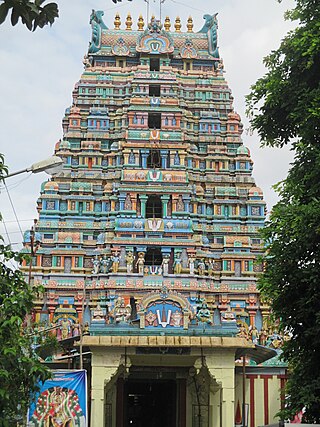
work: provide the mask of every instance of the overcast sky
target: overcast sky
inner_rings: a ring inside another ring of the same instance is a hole
[[[131,12],[135,29],[138,15],[142,12],[146,22],[147,5],[144,0],[124,1],[117,6],[110,0],[58,0],[60,17],[53,26],[31,33],[19,23],[16,27],[11,27],[8,22],[0,26],[1,43],[0,48],[1,78],[0,83],[0,151],[4,154],[11,173],[53,155],[54,145],[62,136],[61,122],[65,109],[71,105],[71,93],[83,70],[82,60],[91,38],[91,29],[89,21],[91,10],[105,10],[104,21],[112,29],[116,11],[120,13],[123,29],[127,12]],[[245,96],[254,82],[264,74],[263,57],[279,46],[280,41],[293,24],[284,21],[283,13],[293,5],[293,0],[285,0],[280,4],[275,0],[165,0],[162,6],[162,17],[169,15],[173,24],[176,16],[181,16],[182,30],[186,30],[186,21],[189,16],[193,16],[195,33],[203,27],[203,13],[218,13],[219,24],[218,43],[225,67],[225,76],[233,93],[235,110],[241,115],[244,126],[248,129],[248,122],[245,116]],[[254,164],[254,175],[257,185],[263,189],[269,210],[278,198],[270,187],[285,177],[292,154],[288,149],[260,149],[258,137],[245,131],[243,135],[244,144],[250,148]],[[38,175],[26,174],[7,179],[7,185],[22,231],[28,229],[37,215],[35,207],[40,190],[40,184],[49,178],[44,172]],[[0,193],[0,209],[15,250],[22,239],[7,192],[1,184]],[[150,0],[150,12],[159,16],[159,0]],[[0,232],[8,241],[5,228],[2,221]]]

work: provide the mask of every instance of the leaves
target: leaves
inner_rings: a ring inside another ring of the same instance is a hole
[[[13,270],[7,266],[7,261],[12,259],[19,260],[21,256],[13,252],[10,247],[0,244],[0,426],[11,426],[13,421],[24,416],[32,398],[38,389],[38,382],[48,378],[49,372],[46,367],[42,365],[33,349],[34,347],[33,336],[23,334],[22,326],[27,314],[31,312],[35,295],[40,289],[36,287],[32,288],[26,283],[22,274],[19,270]],[[6,168],[3,163],[4,159],[0,153],[0,179],[6,172]]]
[[[286,409],[281,414],[283,419],[292,417],[305,407],[304,421],[311,423],[320,422],[320,365],[318,360],[320,352],[320,289],[319,285],[320,267],[320,116],[320,2],[316,0],[296,0],[296,8],[286,14],[287,19],[298,20],[298,26],[283,39],[278,50],[272,52],[264,61],[268,71],[265,76],[261,78],[252,86],[252,90],[247,99],[247,105],[252,127],[258,131],[264,145],[281,147],[293,141],[295,157],[286,179],[275,186],[280,196],[279,202],[274,206],[266,226],[262,232],[267,248],[267,253],[264,258],[265,270],[260,283],[260,289],[264,297],[271,300],[273,313],[280,321],[280,328],[285,332],[289,332],[293,338],[286,342],[283,351],[283,357],[289,364],[290,375],[287,385]]]
[[[2,0],[0,7],[0,25],[4,22],[7,17],[9,10],[11,10],[11,23],[14,27],[18,22],[20,18],[22,22],[30,31],[34,31],[37,27],[42,28],[49,23],[51,26],[59,15],[58,7],[56,3],[52,3],[44,4],[46,0],[37,0],[33,1],[23,0]]]

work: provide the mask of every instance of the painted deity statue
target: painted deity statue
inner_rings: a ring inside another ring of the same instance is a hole
[[[125,261],[126,259],[126,263],[127,273],[131,274],[133,271],[134,257],[132,251],[130,251],[126,254]]]
[[[93,265],[93,269],[92,273],[95,274],[99,274],[100,268],[100,262],[98,258],[98,254],[97,256],[96,254],[92,261]]]
[[[207,267],[207,272],[208,276],[212,276],[213,274],[213,267],[214,261],[213,261],[210,259],[209,259],[206,264],[208,265],[206,265]]]
[[[249,334],[251,339],[254,344],[258,344],[259,338],[259,332],[256,326],[253,326],[249,328]]]
[[[174,273],[177,274],[181,274],[182,269],[181,256],[179,252],[177,255],[176,253],[174,264]]]
[[[115,305],[113,310],[111,313],[111,317],[113,317],[115,323],[121,323],[125,322],[126,324],[130,320],[131,312],[131,306],[129,305],[126,306],[123,298],[120,297],[116,300]]]
[[[80,325],[78,321],[79,320],[76,320],[72,327],[72,334],[75,338],[75,336],[79,336],[80,334]]]
[[[168,275],[169,267],[169,263],[170,259],[169,255],[164,255],[162,262],[163,275]]]
[[[202,276],[203,275],[205,275],[205,264],[203,259],[200,259],[198,263],[198,274]]]
[[[115,252],[113,256],[112,257],[112,271],[113,273],[117,273],[119,268],[120,259],[119,252]]]
[[[67,315],[64,315],[62,319],[60,320],[61,338],[61,339],[65,339],[68,338],[70,330],[70,326],[71,326],[69,319],[68,320]]]
[[[132,203],[131,199],[130,194],[127,194],[126,197],[124,204],[124,209],[126,210],[130,210],[128,211],[132,210]]]
[[[106,254],[104,254],[102,258],[100,260],[100,269],[101,273],[106,274],[108,273],[109,269],[109,261],[106,256]]]
[[[196,317],[198,320],[199,321],[203,323],[211,324],[213,323],[211,317],[212,317],[211,314],[210,310],[209,310],[206,302],[204,301],[203,301],[200,307],[197,311]]]
[[[189,272],[192,276],[194,274],[195,266],[195,258],[192,256],[191,256],[188,258]]]
[[[144,265],[145,261],[144,256],[144,252],[139,252],[137,261],[136,262],[136,268],[138,269],[138,273],[141,274],[145,273],[144,272]]]

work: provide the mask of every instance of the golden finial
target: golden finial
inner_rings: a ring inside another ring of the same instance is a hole
[[[115,28],[115,30],[119,30],[120,28],[121,22],[119,13],[118,12],[115,16],[114,24]]]
[[[190,15],[187,21],[187,31],[189,32],[193,32],[193,20],[191,16]]]
[[[168,16],[166,16],[164,24],[165,30],[166,31],[170,31],[171,24],[170,19]]]
[[[177,17],[175,21],[175,26],[174,24],[176,32],[181,32],[181,21],[180,17]]]
[[[138,19],[138,31],[143,31],[144,25],[144,20],[142,15],[140,14],[139,18]]]
[[[125,24],[126,24],[126,30],[132,30],[132,18],[130,13],[128,13]]]

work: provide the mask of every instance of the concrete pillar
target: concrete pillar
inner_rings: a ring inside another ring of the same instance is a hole
[[[104,403],[105,395],[105,387],[116,374],[121,362],[121,350],[112,348],[105,349],[91,348],[92,352],[92,369],[91,392],[91,426],[98,427],[105,427],[105,407]]]
[[[206,355],[206,363],[213,382],[221,387],[221,390],[214,393],[211,400],[213,407],[212,413],[214,414],[210,424],[213,427],[233,427],[234,423],[235,411],[234,407],[235,395],[235,351],[231,349],[222,349],[213,351]],[[220,415],[222,423],[220,423]]]

